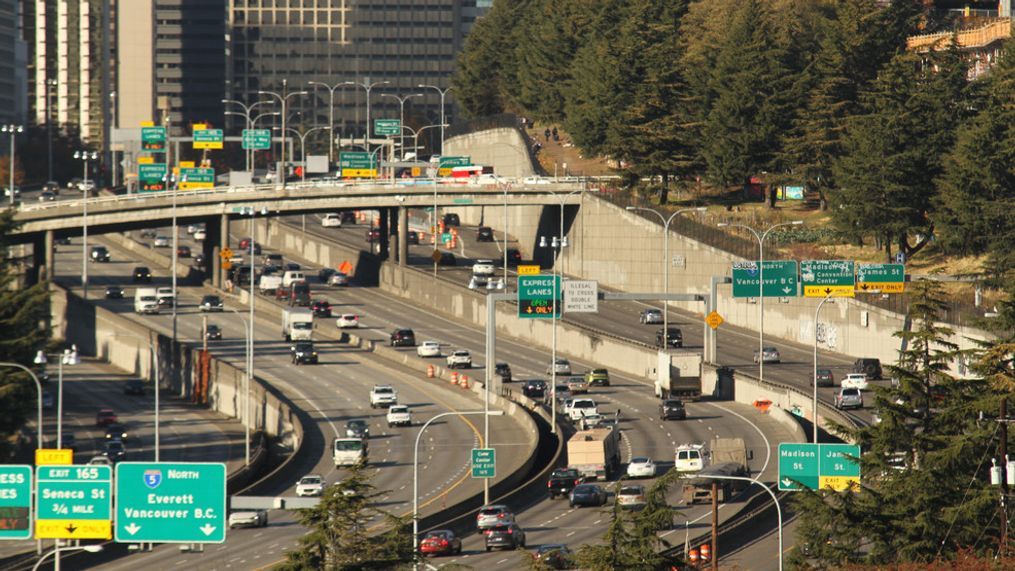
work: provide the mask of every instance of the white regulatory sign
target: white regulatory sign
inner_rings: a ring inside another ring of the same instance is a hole
[[[593,313],[598,312],[598,282],[589,280],[567,280],[562,282],[563,308],[563,312],[580,313]]]

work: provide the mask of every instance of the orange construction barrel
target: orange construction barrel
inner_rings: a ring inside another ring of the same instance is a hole
[[[459,380],[459,374],[456,370],[451,373],[451,382],[455,384],[457,384]]]
[[[432,364],[427,366],[427,372],[426,370],[427,378],[434,378],[435,376],[435,369],[433,365]]]
[[[691,548],[688,554],[688,558],[690,563],[695,564],[699,561],[699,552],[697,548]]]
[[[709,561],[711,558],[711,552],[710,545],[706,543],[701,545],[700,547],[701,561]]]

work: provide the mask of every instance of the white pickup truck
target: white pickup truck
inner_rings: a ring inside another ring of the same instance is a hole
[[[596,402],[592,399],[588,398],[575,398],[571,403],[568,412],[569,418],[574,422],[579,422],[583,417],[591,415],[598,415],[599,413]]]
[[[397,391],[389,385],[375,385],[371,391],[370,396],[370,402],[371,408],[385,408],[397,404]]]
[[[277,289],[282,286],[282,276],[278,275],[262,275],[259,280],[258,287],[259,292],[263,295],[274,295]]]
[[[412,421],[410,412],[408,406],[402,405],[395,405],[389,407],[386,417],[388,427],[397,426],[412,426]]]

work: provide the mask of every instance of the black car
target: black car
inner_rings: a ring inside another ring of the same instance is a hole
[[[660,418],[663,420],[685,420],[687,413],[683,402],[676,399],[665,399],[660,405]]]
[[[222,299],[216,295],[204,295],[200,304],[200,311],[205,312],[220,312],[224,311],[224,305]]]
[[[488,552],[495,548],[517,549],[525,547],[525,533],[517,524],[511,523],[506,524],[498,524],[484,531],[485,539],[485,548]]]
[[[441,252],[439,260],[437,265],[444,266],[457,266],[457,260],[454,254],[449,252]]]
[[[96,246],[91,248],[90,257],[93,262],[105,262],[107,263],[111,261],[111,256],[109,250],[104,246]]]
[[[411,329],[395,329],[390,335],[389,343],[391,347],[400,346],[407,346],[412,347],[416,346],[416,342],[413,330]]]
[[[443,222],[445,227],[457,227],[461,224],[459,215],[455,213],[446,213],[443,217]]]
[[[122,299],[124,296],[124,291],[122,287],[116,286],[109,286],[105,288],[105,299]]]
[[[144,266],[138,266],[133,269],[132,276],[133,282],[138,283],[151,283],[152,279],[152,275],[150,269]]]
[[[143,396],[145,393],[145,385],[143,381],[136,379],[126,381],[122,390],[124,395],[128,395]]]
[[[522,258],[521,254],[519,250],[515,248],[508,248],[507,253],[508,267],[516,267],[522,262]]]
[[[502,383],[508,383],[512,382],[512,372],[509,364],[505,363],[495,363],[495,374],[500,375]]]
[[[551,499],[555,499],[558,496],[566,496],[577,486],[582,483],[583,479],[576,469],[557,469],[552,471],[547,484],[548,491]]]
[[[557,570],[569,569],[574,566],[573,555],[567,545],[563,544],[543,544],[537,548],[535,555],[535,559],[544,565]]]
[[[105,437],[106,441],[118,440],[122,442],[126,442],[128,436],[126,426],[119,423],[108,424],[106,428]]]
[[[285,271],[301,271],[301,264],[294,262],[286,262],[284,266]]]
[[[570,494],[569,501],[570,507],[595,506],[604,506],[607,502],[607,492],[601,487],[594,484],[579,484],[573,488]]]
[[[419,245],[420,241],[419,232],[411,230],[407,232],[407,245]]]
[[[347,422],[345,428],[346,436],[350,438],[358,438],[365,439],[369,437],[369,423],[364,419],[352,419]]]
[[[875,358],[860,358],[855,361],[852,372],[855,373],[862,373],[867,375],[868,380],[881,380],[883,377],[882,367],[879,359]]]
[[[300,341],[291,346],[292,363],[297,365],[304,364],[318,364],[318,355],[315,349],[312,341]]]
[[[486,226],[482,226],[477,229],[476,242],[494,242],[494,236],[492,228]]]
[[[326,284],[331,276],[337,272],[337,269],[325,267],[318,271],[318,281],[322,283],[322,284]],[[262,273],[263,276],[263,270]]]
[[[207,340],[222,340],[222,332],[219,326],[212,324],[208,324],[205,332],[205,336]]]
[[[522,388],[522,392],[524,396],[534,399],[541,399],[545,397],[547,388],[547,382],[540,380],[530,380],[525,383]]]
[[[683,346],[682,333],[680,329],[675,327],[669,327],[666,332],[665,343],[663,339],[664,334],[662,328],[656,332],[656,345],[659,347],[668,347],[679,348]]]
[[[310,307],[313,313],[314,317],[332,317],[332,308],[330,303],[326,300],[315,300],[311,303]]]
[[[340,214],[341,222],[343,225],[348,224],[355,224],[357,223],[355,211],[341,211]]]
[[[127,459],[127,453],[123,442],[119,440],[112,440],[106,442],[102,451],[102,455],[107,457],[113,464]]]
[[[141,229],[140,234],[141,238],[155,238],[157,235],[157,230],[149,228],[147,229]]]
[[[816,379],[818,387],[830,387],[834,386],[834,375],[830,369],[824,368],[816,370]]]

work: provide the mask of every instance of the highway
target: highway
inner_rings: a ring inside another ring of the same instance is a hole
[[[481,405],[460,390],[424,384],[417,374],[375,361],[372,355],[337,343],[317,342],[322,364],[296,367],[290,363],[288,345],[280,340],[277,320],[255,318],[255,352],[256,374],[289,395],[295,405],[304,408],[316,422],[317,439],[308,436],[305,445],[316,446],[312,456],[319,459],[311,466],[295,466],[288,487],[274,491],[276,495],[295,495],[294,484],[305,473],[319,473],[331,484],[343,476],[331,462],[330,443],[335,434],[344,433],[344,421],[353,418],[367,418],[371,425],[370,472],[375,489],[385,492],[378,500],[383,508],[402,515],[411,511],[412,442],[421,423],[441,411],[475,410]],[[476,418],[462,417],[433,424],[423,439],[420,467],[421,514],[425,515],[482,490],[482,483],[467,477],[468,454],[464,450],[481,446],[481,424]],[[271,511],[269,529],[232,530],[225,545],[208,546],[204,554],[182,554],[165,545],[150,554],[138,554],[103,567],[112,568],[135,568],[140,565],[179,565],[188,562],[245,568],[277,561],[305,530],[287,513]],[[136,320],[164,334],[171,334],[171,318],[168,312],[155,316],[136,316],[133,312],[133,284],[129,283],[133,265],[150,265],[130,260],[126,251],[112,248],[113,262],[90,264],[90,298],[94,300],[106,285],[123,285],[128,292],[123,300],[95,300],[98,304]],[[368,394],[373,384],[393,384],[399,392],[399,403],[411,405],[415,427],[389,429],[383,422],[383,412],[370,410]],[[224,341],[211,342],[212,353],[242,366],[245,354],[243,321],[228,311],[208,318],[223,329]],[[181,288],[178,321],[179,338],[197,343],[203,322],[196,306],[204,291],[200,288]],[[492,443],[505,452],[525,445],[524,439],[516,437],[518,426],[510,417],[493,417],[490,422]],[[80,241],[76,245],[57,247],[57,276],[74,276],[80,263]],[[499,475],[508,474],[524,460],[524,454],[505,453],[500,457]],[[166,273],[154,267],[154,285],[169,285]],[[76,276],[57,280],[75,288],[79,280]],[[262,538],[269,532],[272,543],[268,544]],[[244,308],[233,306],[245,316]]]
[[[64,365],[64,401],[62,433],[64,437],[73,436],[76,443],[74,462],[81,465],[100,453],[105,437],[105,430],[95,425],[96,412],[102,408],[112,408],[128,429],[127,449],[129,461],[154,461],[154,400],[150,384],[144,396],[123,394],[123,387],[127,380],[137,377],[95,359],[86,358],[76,365]],[[238,422],[203,408],[170,398],[161,398],[160,457],[165,461],[208,462],[226,462],[228,474],[244,464],[243,428]],[[49,369],[50,380],[42,387],[53,396],[53,406],[44,409],[44,433],[47,447],[55,447],[57,431],[57,406],[58,382],[57,367],[52,357]],[[0,558],[36,550],[34,541],[0,541]],[[30,417],[34,419],[34,390]],[[50,548],[52,541],[44,540],[44,548]]]
[[[647,381],[612,373],[610,388],[592,388],[590,394],[605,412],[621,411],[622,459],[625,463],[634,455],[652,456],[665,470],[672,466],[674,449],[679,443],[706,442],[716,436],[742,436],[755,457],[752,467],[767,480],[775,480],[776,468],[774,457],[779,442],[791,439],[790,433],[768,416],[758,414],[753,407],[731,403],[689,403],[690,418],[685,422],[662,423],[657,416],[658,401]],[[467,349],[472,353],[475,367],[482,368],[483,332],[474,326],[460,323],[427,313],[408,302],[372,288],[316,288],[313,298],[328,298],[339,312],[347,308],[359,314],[367,330],[359,332],[366,337],[383,341],[387,339],[387,332],[396,327],[413,327],[418,341],[437,340],[445,347],[444,354],[453,349]],[[534,528],[527,542],[530,548],[542,543],[565,542],[575,546],[601,539],[603,515],[598,509],[570,509],[564,500],[551,501],[547,498],[532,506],[509,506],[518,512],[518,521],[523,528]],[[528,379],[546,379],[546,366],[550,359],[548,351],[507,339],[498,339],[497,348],[498,361],[510,363],[517,385]],[[486,554],[481,537],[473,535],[466,540],[460,561],[476,567],[491,565],[500,566],[510,554],[496,553]],[[696,521],[692,526],[696,528],[708,521],[706,507],[698,506],[687,511],[686,519]],[[574,373],[582,373],[587,369],[610,364],[572,361]],[[287,255],[285,259],[306,265],[306,260]]]
[[[637,343],[654,346],[656,332],[662,329],[662,325],[645,325],[638,323],[641,310],[662,306],[644,302],[600,302],[598,313],[565,315],[562,320]],[[808,393],[812,390],[813,362],[813,347],[767,336],[764,345],[778,347],[782,362],[765,364],[765,380],[789,385]],[[439,267],[439,276],[463,285],[470,283],[472,263],[478,259],[492,259],[497,267],[497,276],[502,276],[502,234],[493,220],[495,242],[476,242],[476,227],[462,226],[459,230],[460,245],[453,252],[459,257],[457,267]],[[757,332],[724,323],[717,332],[717,351],[719,363],[757,377],[758,365],[753,362],[753,356],[758,344]],[[355,248],[368,249],[365,233],[368,226],[364,224],[344,225],[340,228],[325,228],[320,225],[320,215],[307,216],[307,234]],[[698,349],[703,348],[703,327],[701,316],[679,309],[670,308],[670,325],[681,329],[685,348]],[[852,370],[854,358],[819,349],[819,367],[831,369],[837,382]],[[432,268],[430,257],[434,246],[427,243],[416,246],[410,245],[409,265]],[[836,388],[820,387],[818,391],[819,399],[831,405]],[[871,417],[868,408],[848,413],[867,424]],[[298,215],[281,219],[292,228],[302,228],[302,221]],[[509,288],[517,276],[516,272],[509,268]],[[719,295],[729,295],[729,286],[720,286]],[[409,220],[425,220],[423,213],[417,212]],[[871,385],[888,385],[888,380],[871,381]],[[509,237],[508,247],[514,247],[515,241]]]

